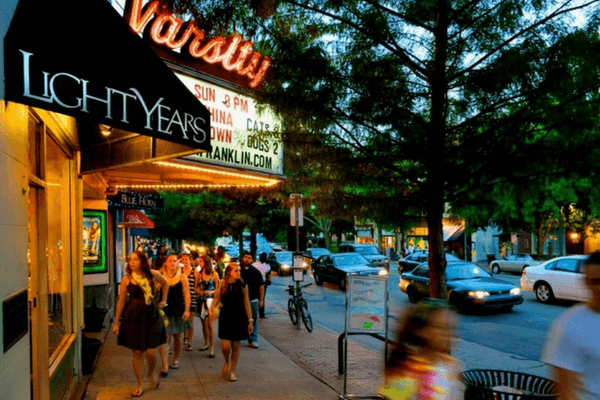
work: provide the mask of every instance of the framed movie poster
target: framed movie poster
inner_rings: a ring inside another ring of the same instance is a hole
[[[100,210],[83,210],[83,266],[84,274],[103,273],[107,273],[107,244],[106,211]]]

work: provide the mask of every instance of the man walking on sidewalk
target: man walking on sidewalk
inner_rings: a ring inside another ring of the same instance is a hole
[[[600,251],[589,256],[585,263],[585,283],[590,292],[590,299],[587,303],[575,306],[570,309],[555,321],[547,339],[542,357],[542,361],[552,366],[555,378],[559,384],[563,399],[574,400],[600,400],[600,257]]]
[[[253,331],[249,337],[249,346],[253,348],[258,348],[258,313],[259,307],[264,307],[264,281],[261,273],[257,268],[252,265],[253,261],[252,254],[249,252],[244,252],[242,260],[242,271],[241,275],[244,282],[248,285],[249,293],[249,297],[252,314],[253,324],[254,322]]]

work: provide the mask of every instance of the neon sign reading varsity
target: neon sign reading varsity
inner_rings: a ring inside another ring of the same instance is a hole
[[[113,121],[113,112],[121,114],[115,118],[122,124],[130,124],[130,118],[136,118],[128,113],[134,104],[137,109],[142,108],[145,121],[142,125],[149,130],[154,130],[169,135],[174,134],[174,128],[178,128],[175,132],[180,131],[183,139],[201,143],[205,142],[207,138],[207,133],[203,127],[206,119],[186,113],[182,113],[163,104],[164,98],[160,98],[153,104],[148,102],[136,88],[130,88],[128,92],[104,86],[92,95],[90,87],[94,87],[94,83],[66,72],[51,73],[44,71],[33,80],[31,74],[31,64],[35,54],[19,49],[23,56],[23,96],[50,104],[54,104],[66,109],[90,113],[89,107],[105,107],[105,117]],[[59,85],[68,85],[81,88],[75,93],[68,91],[69,96],[60,97]],[[32,93],[32,85],[41,89],[36,94]]]
[[[261,83],[269,66],[271,61],[268,57],[264,57],[259,53],[253,51],[253,43],[249,41],[242,41],[241,35],[235,35],[228,40],[222,37],[218,37],[205,42],[205,35],[196,25],[194,21],[184,21],[169,14],[161,12],[159,0],[150,1],[145,7],[141,6],[145,0],[127,0],[125,7],[125,18],[133,30],[140,35],[152,20],[149,32],[150,39],[160,45],[166,46],[172,50],[178,50],[182,49],[194,58],[201,59],[211,64],[220,63],[223,68],[248,78],[250,87],[255,88]]]

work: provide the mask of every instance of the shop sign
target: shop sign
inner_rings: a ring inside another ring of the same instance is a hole
[[[211,114],[210,137],[213,151],[184,157],[188,159],[207,161],[232,166],[279,174],[283,173],[283,144],[279,134],[280,124],[272,111],[267,108],[259,112],[257,103],[254,98],[190,77],[175,73],[179,78],[192,93],[207,107]]]
[[[163,209],[164,203],[162,196],[150,195],[144,195],[127,191],[118,191],[108,202],[110,208],[131,209],[147,209],[156,210]]]
[[[151,41],[156,44],[211,64],[219,65],[225,70],[233,72],[247,79],[250,87],[255,88],[262,82],[270,65],[270,59],[253,50],[253,43],[249,41],[243,41],[241,35],[234,35],[229,38],[219,37],[205,40],[205,35],[197,26],[193,20],[184,22],[183,20],[163,11],[158,0],[151,1],[143,7],[144,0],[127,0],[125,6],[124,17],[134,31],[139,34],[146,32]]]
[[[169,68],[152,50],[144,40],[134,33],[111,5],[103,0],[62,0],[57,3],[44,0],[20,0],[5,38],[5,63],[6,99],[12,101],[75,117],[85,122],[101,124],[127,131],[153,137],[203,150],[209,150],[210,114],[180,82]],[[74,47],[68,41],[78,34],[85,40],[73,41]],[[52,26],[48,29],[48,20]]]

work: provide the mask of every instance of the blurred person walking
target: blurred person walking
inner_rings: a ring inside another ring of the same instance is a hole
[[[162,263],[163,276],[167,279],[169,286],[167,301],[167,305],[164,310],[169,322],[167,327],[168,343],[172,337],[173,343],[173,359],[169,365],[167,353],[168,347],[167,343],[159,349],[163,368],[161,372],[165,377],[169,369],[179,369],[179,360],[182,344],[182,333],[190,328],[190,298],[189,283],[187,277],[182,273],[178,263],[176,254],[170,254],[165,257]]]
[[[239,264],[235,263],[231,263],[225,268],[224,277],[213,301],[222,303],[220,312],[218,328],[218,336],[221,340],[222,351],[225,361],[222,370],[222,374],[228,377],[229,381],[235,382],[237,379],[235,372],[239,359],[239,345],[241,340],[246,340],[253,329],[253,319],[251,316],[251,310],[249,298],[249,291],[248,287],[241,277],[241,268]]]
[[[168,282],[159,272],[151,270],[146,254],[137,250],[129,256],[125,275],[120,283],[118,301],[116,307],[113,333],[117,335],[117,341],[118,345],[130,348],[133,352],[133,367],[137,382],[136,389],[131,393],[132,397],[139,397],[143,394],[142,381],[143,358],[145,353],[148,364],[148,376],[152,381],[152,386],[157,389],[160,383],[160,378],[154,371],[157,362],[155,349],[166,342],[166,331],[159,309],[165,307],[169,288]],[[155,288],[155,283],[161,286],[161,298],[157,300]]]
[[[215,253],[216,270],[219,276],[219,278],[223,278],[223,274],[225,269],[225,260],[226,254],[225,250],[223,246],[218,246],[218,247]]]
[[[253,261],[252,254],[249,252],[244,252],[242,262],[241,277],[248,287],[249,297],[252,314],[252,318],[254,323],[252,332],[249,336],[248,340],[250,348],[258,348],[258,311],[260,307],[264,307],[264,281],[261,273],[257,268],[252,265]]]
[[[255,267],[261,272],[263,278],[264,284],[263,289],[262,306],[259,307],[259,315],[261,319],[266,319],[265,310],[265,303],[267,289],[270,284],[271,286],[271,268],[267,261],[267,254],[264,252],[262,252],[259,257],[259,261],[257,261],[252,265]]]
[[[443,300],[431,300],[427,302],[416,305],[406,311],[400,323],[396,345],[386,363],[384,384],[380,392],[388,400],[456,400],[464,398],[464,386],[459,380],[461,366],[459,361],[450,356],[451,340],[455,330],[455,319]]]
[[[190,295],[190,306],[189,310],[190,316],[190,327],[184,334],[183,344],[185,347],[186,351],[192,351],[192,341],[194,334],[194,316],[197,311],[198,297],[196,291],[196,277],[194,261],[190,253],[181,253],[178,260],[184,265],[181,270],[183,275],[187,277],[188,279]]]
[[[600,400],[600,256],[600,252],[595,252],[588,257],[583,267],[585,274],[585,284],[589,290],[590,298],[586,303],[573,306],[554,321],[551,329],[546,340],[541,360],[551,366],[555,379],[559,385],[559,389],[563,399],[574,400]]]
[[[199,266],[196,270],[195,275],[196,288],[195,289],[198,294],[198,304],[197,308],[199,317],[201,318],[204,341],[204,346],[198,350],[202,351],[209,350],[208,358],[215,358],[214,347],[214,322],[209,312],[211,306],[215,295],[219,288],[220,280],[217,272],[214,270],[212,262],[209,256],[204,255],[199,258]]]

